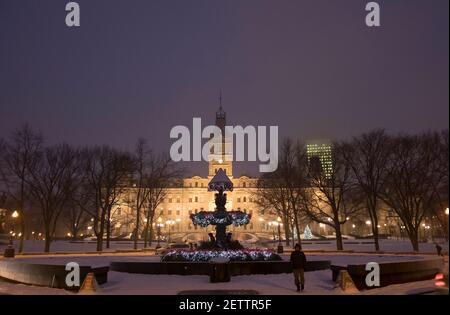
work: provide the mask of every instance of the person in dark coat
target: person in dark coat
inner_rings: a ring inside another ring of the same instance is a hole
[[[304,275],[304,270],[306,266],[306,261],[307,263],[306,257],[301,248],[300,244],[297,243],[295,246],[295,250],[291,253],[290,260],[292,264],[295,283],[296,287],[297,287],[297,291],[303,291],[304,289],[305,282]]]
[[[442,253],[442,247],[437,243],[435,243],[435,245],[438,257],[439,256],[443,256]]]

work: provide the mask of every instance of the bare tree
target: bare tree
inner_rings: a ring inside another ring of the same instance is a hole
[[[433,187],[436,198],[434,205],[430,210],[431,214],[430,215],[432,220],[437,219],[441,233],[448,242],[448,215],[445,214],[445,209],[448,208],[449,202],[449,155],[448,130],[444,130],[439,133],[434,133],[434,138],[436,143],[435,150],[436,167],[435,171],[439,180],[433,180]]]
[[[12,133],[11,137],[4,143],[1,158],[2,166],[0,169],[0,179],[3,183],[2,188],[7,195],[17,206],[16,210],[19,214],[20,234],[19,253],[23,251],[24,239],[26,231],[26,226],[25,221],[26,213],[25,209],[29,207],[30,199],[30,193],[26,183],[30,176],[30,171],[34,170],[36,166],[36,162],[42,145],[43,140],[42,135],[31,130],[30,125],[24,125]]]
[[[258,188],[256,192],[256,199],[262,208],[272,208],[282,218],[285,227],[286,241],[286,245],[289,245],[289,234],[290,226],[294,227],[297,234],[297,243],[301,245],[301,236],[300,223],[303,218],[303,197],[307,184],[307,161],[306,152],[303,145],[299,142],[294,143],[291,139],[284,139],[278,161],[278,167],[276,171],[263,176],[258,182]]]
[[[265,174],[258,179],[256,191],[254,193],[254,198],[260,209],[260,214],[267,213],[280,217],[284,223],[285,227],[284,231],[285,233],[286,246],[289,246],[289,242],[291,237],[290,228],[292,224],[290,224],[290,219],[292,216],[288,201],[289,197],[289,193],[277,171]]]
[[[45,246],[44,251],[49,252],[51,243],[54,237],[57,226],[60,216],[71,197],[74,190],[79,182],[76,177],[77,171],[77,151],[65,144],[52,147],[45,148],[39,157],[34,168],[30,170],[30,176],[26,179],[26,183],[30,188],[31,194],[36,201],[41,211],[43,222],[45,238]]]
[[[379,197],[387,172],[386,168],[390,150],[389,144],[391,139],[385,134],[384,130],[374,130],[353,139],[351,143],[345,146],[343,153],[352,170],[358,185],[365,197],[365,205],[370,218],[372,231],[374,238],[375,248],[376,252],[380,250],[379,239],[378,221],[379,207]]]
[[[145,179],[142,184],[145,188],[146,194],[147,195],[146,202],[147,209],[145,213],[146,220],[144,229],[144,247],[147,247],[148,243],[151,247],[154,232],[153,225],[155,218],[156,211],[158,207],[167,195],[167,187],[181,185],[182,181],[177,180],[182,174],[184,171],[176,166],[168,154],[164,153],[157,155],[150,153],[147,159],[148,163],[147,166],[148,170],[146,173]]]
[[[147,148],[147,144],[145,139],[139,138],[136,145],[134,160],[135,160],[135,176],[136,186],[135,191],[136,197],[134,201],[134,208],[136,212],[136,220],[134,240],[134,249],[137,249],[138,240],[140,235],[140,229],[141,211],[144,206],[148,203],[150,194],[151,192],[151,188],[148,181],[152,177],[149,173],[149,169],[151,160],[151,151]]]
[[[286,139],[283,144],[279,161],[279,166],[280,174],[284,181],[284,185],[287,189],[288,202],[292,221],[297,233],[297,243],[301,245],[301,236],[300,224],[303,214],[304,216],[303,207],[303,196],[307,183],[307,157],[304,145],[299,142],[295,143],[289,139]]]
[[[106,248],[109,248],[111,228],[111,215],[113,207],[117,205],[121,196],[125,192],[131,181],[131,175],[133,163],[132,159],[129,154],[111,148],[107,146],[102,146],[84,150],[83,154],[85,159],[86,183],[87,193],[91,195],[91,205],[84,208],[94,220],[94,232],[97,238],[97,251],[103,251],[103,240],[106,233]]]
[[[334,143],[332,155],[332,170],[330,174],[325,173],[322,169],[318,170],[309,169],[311,188],[304,190],[303,198],[303,204],[306,214],[314,221],[329,226],[334,229],[336,237],[336,245],[338,250],[343,250],[342,231],[342,225],[348,221],[348,218],[361,210],[361,196],[351,176],[352,175],[350,165],[344,157],[345,146],[339,143]]]
[[[397,137],[393,140],[392,153],[388,165],[388,171],[381,196],[382,200],[395,211],[402,221],[412,245],[414,251],[419,251],[419,233],[420,225],[429,208],[431,209],[437,198],[434,183],[442,181],[444,176],[449,176],[441,172],[437,172],[438,169],[436,155],[436,137],[432,134],[423,134],[421,135],[402,135]]]

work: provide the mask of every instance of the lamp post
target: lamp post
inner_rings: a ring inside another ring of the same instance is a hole
[[[10,232],[10,237],[8,246],[5,250],[4,253],[4,257],[7,258],[14,258],[15,256],[15,250],[13,246],[13,237],[14,237],[16,233],[13,231]],[[12,214],[11,216],[13,219],[14,222],[19,216],[19,215],[18,211],[15,210]],[[13,223],[13,230],[15,230],[15,223]]]
[[[16,227],[16,223],[15,223],[17,219],[19,216],[19,214],[17,210],[15,210],[11,215],[11,216],[13,219],[13,229],[15,235],[16,233],[15,234]],[[13,245],[12,240],[12,236],[10,239],[10,243],[11,247]]]

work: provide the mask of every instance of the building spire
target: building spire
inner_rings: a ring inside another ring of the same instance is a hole
[[[218,100],[219,100],[219,109],[216,113],[216,125],[220,127],[222,129],[225,127],[226,115],[225,111],[223,110],[222,103],[222,89],[220,89]]]

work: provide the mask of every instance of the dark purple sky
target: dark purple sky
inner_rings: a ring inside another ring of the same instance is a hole
[[[137,138],[143,136],[159,151],[170,147],[169,130],[177,124],[191,125],[194,116],[213,122],[219,90],[223,89],[223,101],[229,124],[280,125],[280,135],[304,138],[346,138],[380,126],[394,133],[449,128],[449,102],[449,4],[448,0],[410,0],[380,1],[382,28],[370,29],[365,25],[365,1],[359,0],[295,0],[220,0],[81,0],[81,27],[74,29],[65,26],[65,0],[0,0],[0,136],[6,136],[19,125],[25,122],[42,131],[49,143],[64,141],[75,144],[110,144],[123,148],[132,149]]]

